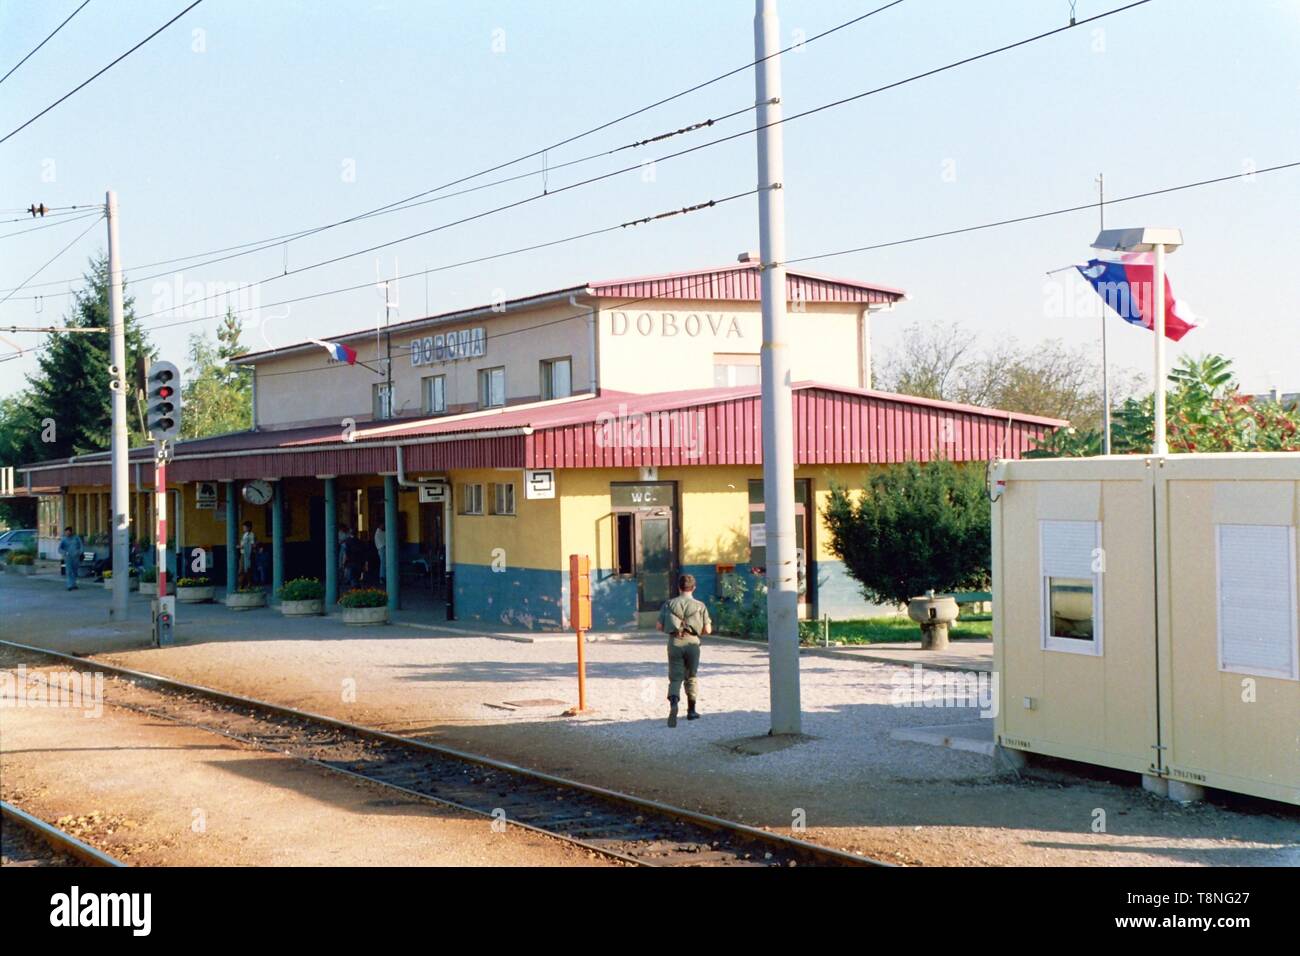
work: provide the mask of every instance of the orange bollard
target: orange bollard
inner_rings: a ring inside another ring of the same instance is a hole
[[[590,562],[587,555],[570,555],[570,621],[576,632],[577,642],[578,705],[565,712],[565,716],[572,716],[589,711],[586,705],[585,670],[585,632],[590,629],[592,620],[591,607]]]

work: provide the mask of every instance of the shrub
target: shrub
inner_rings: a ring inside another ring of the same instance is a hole
[[[743,577],[737,574],[726,577],[721,584],[721,596],[715,605],[718,632],[741,637],[759,639],[767,638],[767,615],[766,584],[761,575],[755,576],[753,588],[748,587]]]
[[[320,600],[324,595],[324,586],[318,579],[305,577],[291,580],[282,585],[277,594],[280,600],[288,601]]]
[[[198,576],[196,577],[186,577],[178,578],[175,583],[176,587],[181,588],[201,588],[211,586],[212,582],[207,576]],[[151,580],[156,580],[156,576]]]
[[[990,505],[981,469],[958,467],[947,461],[934,461],[922,466],[910,461],[870,476],[867,489],[856,499],[842,487],[833,487],[824,514],[831,535],[830,550],[844,561],[848,571],[859,582],[866,597],[878,603],[901,604],[932,589],[938,592],[987,588],[991,575]]]
[[[30,566],[35,564],[35,557],[34,553],[25,551],[19,551],[9,555],[9,564],[16,566]]]
[[[142,569],[140,576],[142,583],[157,583],[157,571],[156,566],[150,566]]]
[[[128,570],[128,577],[140,577],[140,570],[133,567]],[[102,578],[105,580],[111,580],[113,576],[113,571],[109,569],[102,572]]]
[[[346,608],[375,608],[387,605],[387,595],[384,590],[373,588],[359,588],[347,592],[340,597],[339,604]]]

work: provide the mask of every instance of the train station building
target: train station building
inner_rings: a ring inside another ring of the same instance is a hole
[[[331,605],[338,593],[338,527],[345,525],[366,538],[386,528],[389,607],[419,592],[447,604],[455,618],[493,627],[567,628],[567,556],[579,553],[591,557],[594,624],[601,630],[647,625],[682,571],[696,575],[700,597],[713,598],[727,574],[747,579],[764,565],[759,268],[746,260],[735,266],[593,283],[335,336],[343,361],[313,340],[246,354],[235,361],[252,369],[254,426],[250,431],[177,443],[168,476],[168,546],[183,574],[199,548],[219,585],[233,572],[238,529],[247,520],[272,550],[273,586],[301,575],[321,578]],[[1018,458],[1062,421],[875,391],[870,378],[872,317],[904,301],[902,290],[792,270],[787,277],[792,365],[801,615],[848,617],[868,610],[858,587],[831,552],[820,512],[833,484],[860,490],[872,468],[906,460]],[[109,532],[107,453],[20,467],[17,484],[40,498],[41,551],[51,551],[65,523],[86,535]],[[154,524],[152,449],[140,448],[131,455],[133,536],[148,539]]]

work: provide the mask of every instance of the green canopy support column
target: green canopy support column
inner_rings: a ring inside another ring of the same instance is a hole
[[[327,614],[335,607],[338,601],[338,569],[339,547],[337,523],[336,484],[336,477],[323,477],[324,489],[325,587],[325,605]]]
[[[284,583],[284,526],[283,515],[284,503],[283,480],[275,480],[273,484],[272,513],[272,588],[271,601],[278,604],[278,594]]]
[[[234,593],[238,586],[238,544],[239,540],[237,486],[233,480],[225,483],[225,540],[226,590],[227,594]]]
[[[396,476],[388,475],[384,477],[385,554],[380,557],[385,563],[385,572],[387,591],[387,604],[390,614],[399,608],[399,564],[398,551],[399,547],[398,532],[398,489]]]

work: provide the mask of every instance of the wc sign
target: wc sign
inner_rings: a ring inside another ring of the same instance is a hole
[[[525,490],[526,498],[531,500],[544,499],[553,499],[555,495],[555,485],[554,470],[525,470]]]

